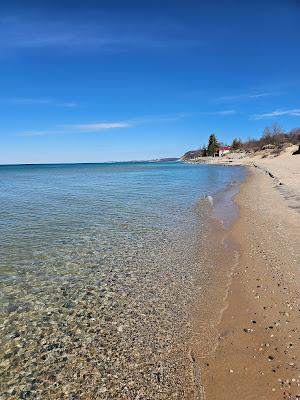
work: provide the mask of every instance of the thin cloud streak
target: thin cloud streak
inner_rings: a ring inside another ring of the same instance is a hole
[[[57,129],[48,130],[26,131],[19,134],[19,136],[37,136],[56,135],[80,133],[86,133],[106,131],[108,130],[130,128],[145,124],[179,121],[189,117],[196,116],[230,116],[239,113],[235,110],[220,110],[222,111],[202,112],[181,112],[170,114],[155,115],[129,119],[125,121],[111,122],[98,122],[79,124],[56,125]]]
[[[277,96],[281,95],[281,93],[269,92],[260,92],[262,93],[243,94],[237,95],[223,96],[216,99],[215,100],[215,101],[220,102],[241,101],[246,100],[253,100],[266,97]]]
[[[40,136],[57,135],[67,133],[62,131],[46,130],[37,131],[39,130],[36,131],[25,131],[18,134],[17,136],[27,137],[36,136]]]
[[[162,122],[167,122],[178,121],[187,118],[195,116],[209,116],[213,115],[220,116],[226,116],[238,114],[238,111],[233,109],[213,111],[195,112],[179,112],[175,113],[150,116],[146,116],[138,118],[129,119],[128,122],[135,124],[151,123]]]
[[[16,97],[14,98],[4,98],[0,99],[0,103],[2,104],[26,106],[35,105],[46,105],[60,107],[64,107],[69,108],[78,107],[77,103],[73,101],[62,102],[53,100],[54,99],[38,98]]]
[[[103,123],[83,124],[65,125],[57,127],[62,129],[43,130],[31,131],[31,130],[23,132],[18,134],[18,136],[40,136],[57,135],[61,135],[79,133],[87,133],[104,131],[112,129],[116,129],[127,128],[131,126],[127,123],[113,122],[101,122]]]
[[[222,115],[225,116],[234,115],[238,113],[236,110],[225,110],[221,111],[217,111],[211,114],[219,115],[222,116]]]
[[[257,114],[253,116],[253,119],[258,120],[262,119],[273,118],[281,116],[300,116],[300,108],[296,109],[292,109],[286,110],[281,109],[272,111],[272,112],[261,114]]]
[[[198,115],[205,116],[230,116],[234,115],[239,114],[239,111],[238,111],[234,109],[230,109],[228,110],[223,110],[207,112],[202,112],[198,113]]]
[[[168,122],[176,121],[195,115],[195,113],[189,112],[179,112],[175,113],[165,114],[155,115],[145,116],[129,119],[128,122],[129,123],[136,125],[151,123]]]
[[[92,131],[98,131],[110,129],[124,128],[128,128],[132,126],[129,123],[125,122],[97,122],[99,123],[84,124],[80,124],[66,125],[62,126],[67,129],[76,130],[81,131],[79,132]]]
[[[93,49],[114,50],[118,51],[140,49],[158,49],[196,47],[203,44],[197,40],[188,39],[190,40],[176,39],[169,40],[162,38],[155,38],[147,37],[141,38],[135,35],[119,36],[119,37],[115,34],[106,33],[102,36],[97,37],[97,33],[94,35],[81,35],[77,36],[72,34],[59,36],[55,35],[51,35],[42,37],[24,40],[16,41],[12,47],[23,48],[39,49],[55,47],[79,49],[84,50]]]
[[[25,50],[60,49],[66,49],[83,52],[97,50],[119,52],[137,50],[192,48],[207,45],[202,39],[187,37],[183,37],[182,32],[173,27],[167,28],[166,24],[156,25],[155,30],[150,23],[141,25],[116,22],[113,17],[108,23],[106,20],[92,21],[85,23],[79,22],[75,19],[63,20],[40,19],[39,21],[29,15],[21,17],[20,16],[2,17],[0,25],[0,49]]]

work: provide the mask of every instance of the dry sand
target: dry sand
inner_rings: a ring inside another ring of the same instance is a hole
[[[300,155],[291,156],[291,148],[287,153],[272,159],[243,160],[243,163],[250,165],[248,179],[242,186],[236,201],[240,208],[240,216],[230,232],[231,237],[239,247],[239,260],[232,274],[226,303],[227,307],[218,326],[218,345],[215,351],[205,357],[200,347],[195,346],[193,350],[194,356],[201,369],[201,380],[207,400],[264,399],[300,399],[300,365],[299,361],[300,351],[299,297],[300,289],[300,223],[299,208],[300,202],[298,196],[300,185]]]
[[[281,152],[279,156],[274,156],[267,151],[255,153],[250,156],[244,156],[238,153],[225,155],[225,157],[210,159],[210,163],[214,164],[231,165],[243,165],[254,166],[262,170],[274,180],[274,183],[278,185],[285,198],[287,199],[290,207],[298,208],[300,211],[300,155],[293,155],[291,154],[299,148],[295,145],[286,148]]]

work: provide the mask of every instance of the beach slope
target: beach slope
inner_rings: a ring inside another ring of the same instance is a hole
[[[299,363],[300,349],[299,300],[300,286],[300,222],[299,209],[300,203],[298,193],[300,186],[300,156],[292,156],[290,151],[280,156],[272,159],[246,160],[242,163],[250,165],[248,180],[242,184],[240,192],[235,200],[240,209],[240,216],[229,234],[240,248],[239,261],[232,275],[227,301],[227,307],[218,328],[218,347],[213,353],[201,359],[202,382],[207,400],[257,399],[300,399],[300,367]]]

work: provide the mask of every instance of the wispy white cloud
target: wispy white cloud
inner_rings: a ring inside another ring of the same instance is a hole
[[[132,124],[137,125],[151,123],[169,122],[176,121],[195,115],[195,113],[191,112],[177,112],[175,113],[163,114],[155,115],[151,115],[133,118],[132,118],[127,121]]]
[[[114,19],[114,16],[104,19],[99,17],[96,22],[92,17],[85,23],[76,19],[71,17],[66,20],[60,19],[48,19],[42,16],[38,19],[29,15],[18,16],[2,17],[0,23],[0,48],[5,49],[27,50],[28,49],[36,50],[47,49],[68,49],[74,51],[90,51],[94,50],[113,51],[122,51],[150,49],[161,49],[192,48],[205,45],[203,39],[188,36],[183,34],[182,29],[164,22],[156,23],[154,27],[151,22],[142,24],[136,21],[133,24],[128,21],[121,22]]]
[[[194,112],[189,111],[185,111],[179,112],[145,116],[128,119],[127,122],[132,126],[144,124],[159,123],[178,121],[193,117],[206,116],[224,116],[238,114],[238,111],[233,109],[227,109],[229,110],[206,111],[201,112],[201,111]]]
[[[62,106],[71,108],[76,107],[78,107],[78,103],[74,102],[65,102],[61,103]]]
[[[211,113],[215,115],[225,116],[229,115],[228,116],[237,114],[238,112],[239,111],[235,110],[231,109],[233,110],[225,110],[213,112]]]
[[[215,101],[220,102],[234,102],[248,100],[253,100],[266,97],[277,96],[281,95],[281,93],[271,92],[260,92],[256,93],[252,93],[235,95],[231,95],[219,97],[215,99]]]
[[[29,131],[26,131],[18,133],[18,136],[42,136],[55,135],[63,133],[63,131],[47,130],[35,130],[37,131],[31,130],[27,130]]]
[[[273,118],[283,116],[300,116],[300,108],[297,109],[290,109],[286,110],[282,109],[275,110],[271,112],[261,114],[257,114],[253,116],[254,120]]]
[[[1,99],[1,103],[3,104],[4,103],[18,105],[45,105],[52,104],[52,101],[48,99],[35,98],[15,97],[16,98],[11,98]]]
[[[57,135],[61,135],[79,133],[87,133],[104,131],[114,129],[129,128],[131,124],[124,122],[101,122],[97,123],[83,124],[61,125],[55,128],[47,130],[30,130],[24,131],[19,133],[18,136],[42,136]]]
[[[104,121],[88,123],[70,124],[64,124],[56,125],[53,129],[45,130],[29,130],[19,133],[19,136],[37,136],[56,135],[80,133],[85,133],[100,132],[115,129],[119,129],[130,128],[146,124],[171,122],[178,121],[194,116],[228,116],[233,115],[238,113],[238,111],[230,109],[232,110],[222,110],[207,112],[181,112],[146,116],[133,118],[122,121],[116,121],[110,122]]]
[[[224,110],[209,111],[201,112],[200,112],[195,115],[204,116],[229,116],[239,114],[239,111],[238,111],[234,109],[226,109]]]
[[[96,123],[82,124],[78,124],[64,125],[63,127],[69,130],[76,130],[82,132],[86,131],[88,132],[105,130],[109,129],[128,128],[131,126],[128,122],[98,122]]]
[[[85,50],[98,49],[113,51],[117,51],[145,49],[158,49],[194,47],[201,45],[199,40],[192,39],[186,40],[178,38],[170,40],[170,39],[155,37],[140,37],[136,34],[118,35],[115,33],[101,33],[83,34],[73,33],[75,34],[59,35],[55,35],[47,34],[41,37],[38,37],[20,40],[11,44],[16,46],[15,47],[24,49],[29,48],[33,49],[54,48],[67,48],[75,50]]]
[[[52,99],[42,98],[19,97],[13,97],[11,98],[0,98],[0,102],[1,104],[22,105],[26,106],[26,105],[30,106],[31,105],[45,105],[61,107],[65,107],[69,108],[76,107],[79,105],[76,102],[72,101],[68,101],[64,102],[58,101]]]

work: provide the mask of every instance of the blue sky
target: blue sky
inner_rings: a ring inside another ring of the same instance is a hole
[[[29,2],[1,1],[0,9],[0,163],[95,162],[118,160],[148,159],[182,155],[186,150],[198,148],[205,143],[210,132],[215,132],[220,140],[230,142],[233,137],[249,138],[259,136],[265,126],[278,122],[286,130],[300,126],[300,2],[295,0],[269,1],[155,1],[49,1]]]

